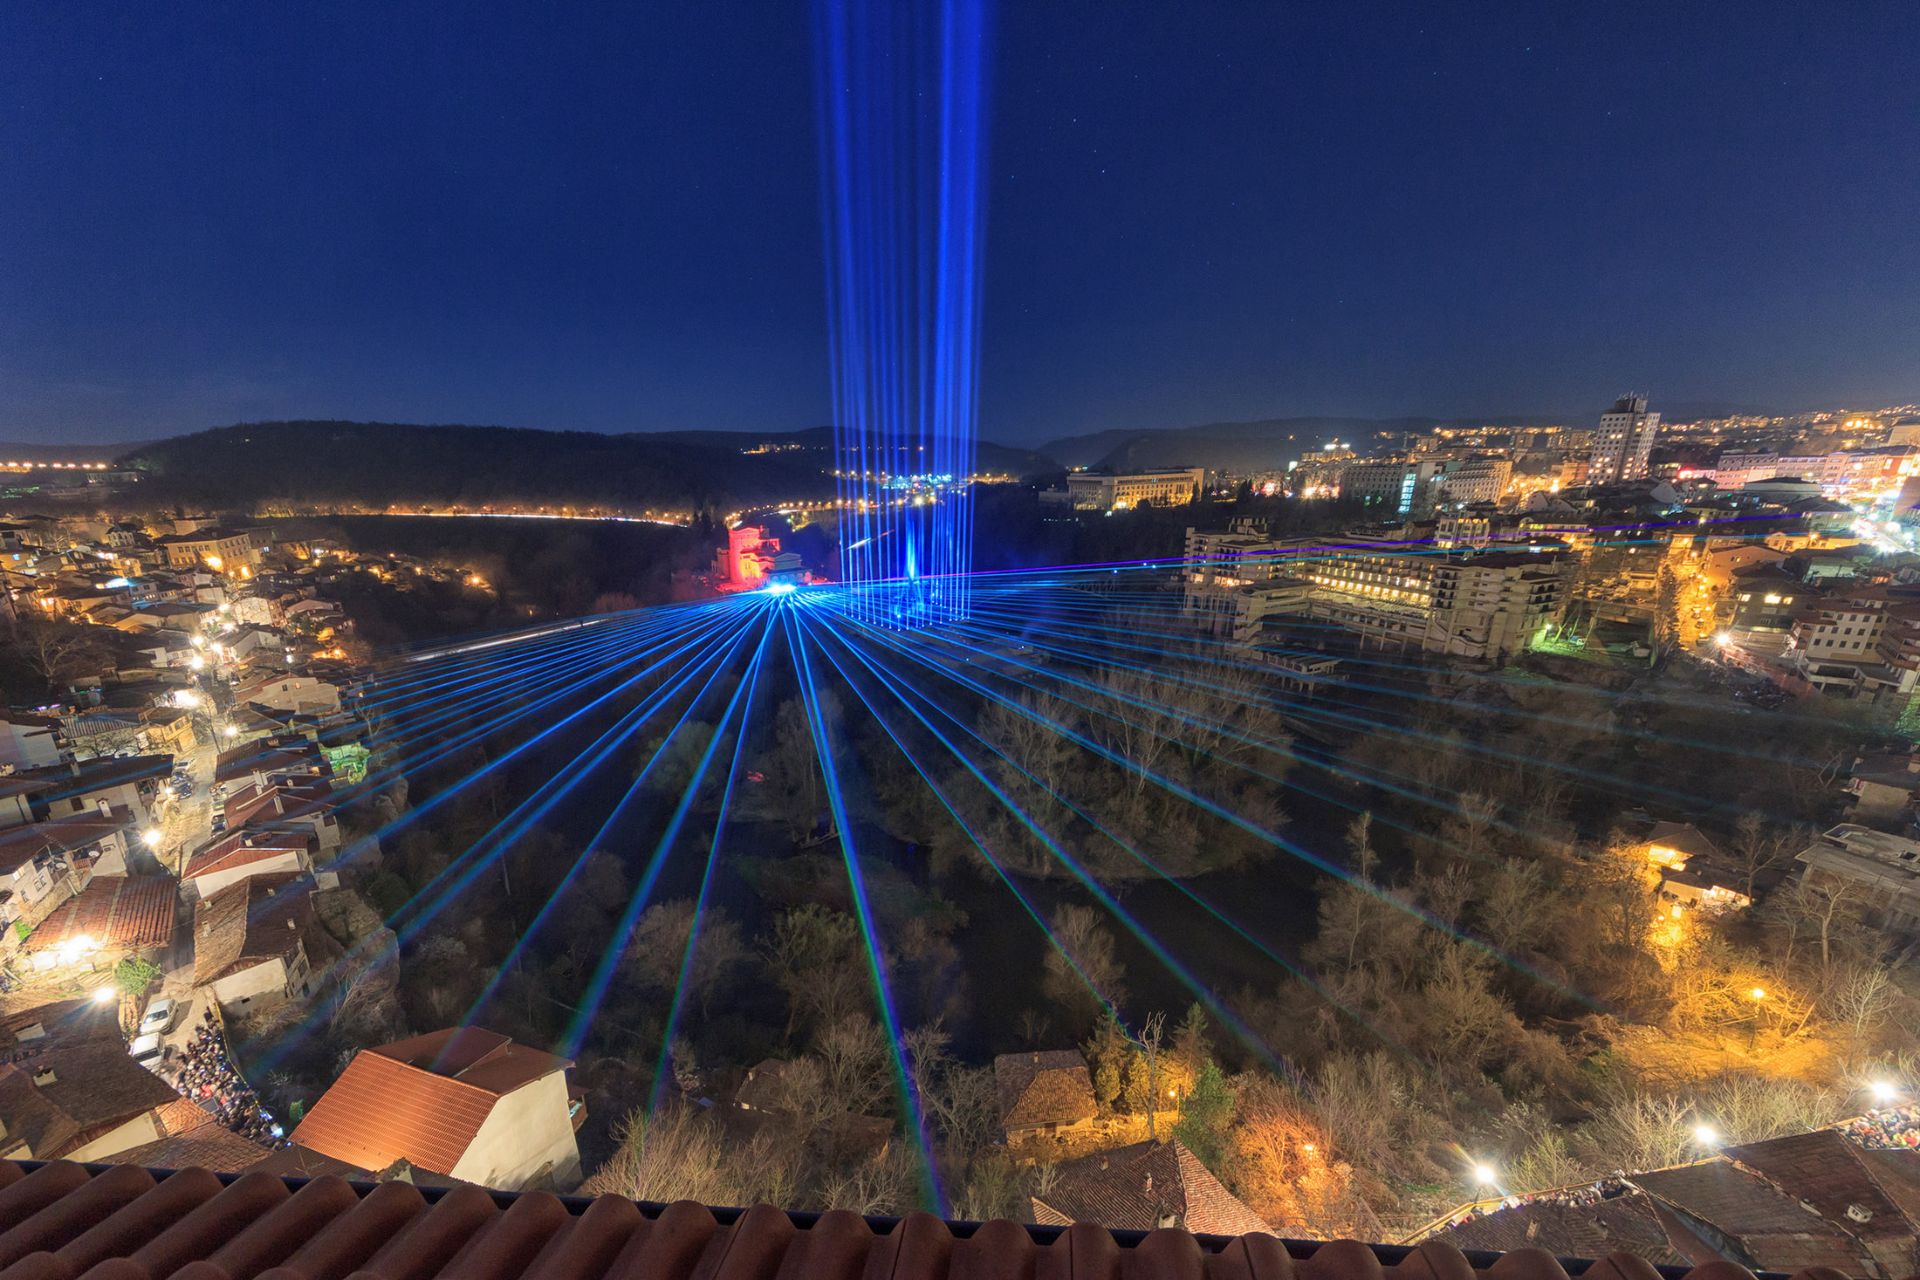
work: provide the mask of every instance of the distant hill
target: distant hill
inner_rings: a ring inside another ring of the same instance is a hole
[[[1042,447],[1042,452],[1068,466],[1122,467],[1199,466],[1222,470],[1245,471],[1279,467],[1336,439],[1357,445],[1430,431],[1440,426],[1479,425],[1508,426],[1550,425],[1563,420],[1554,416],[1457,419],[1414,417],[1386,419],[1311,416],[1203,424],[1189,427],[1129,431],[1115,430],[1053,440]]]
[[[84,462],[107,461],[140,445],[129,443],[103,444],[56,444],[21,442],[0,442],[0,460],[15,460],[31,462]]]
[[[835,491],[828,429],[761,436],[708,432],[617,435],[494,427],[303,421],[242,424],[140,445],[121,454],[120,461],[144,474],[137,496],[143,505],[172,504],[226,508],[247,504],[262,512],[416,505],[569,505],[684,512],[699,509],[721,512],[761,503],[826,497]],[[1052,469],[1034,454],[992,446],[982,449],[982,459],[1023,471]]]
[[[828,450],[832,444],[832,427],[821,426],[790,432],[752,432],[691,430],[647,433],[646,438],[739,450],[765,444],[777,447],[790,446]],[[1060,470],[1062,465],[1044,452],[982,440],[976,443],[977,466],[984,471],[1028,477]]]

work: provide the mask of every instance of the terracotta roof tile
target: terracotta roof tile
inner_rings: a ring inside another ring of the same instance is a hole
[[[217,871],[230,870],[293,853],[311,853],[316,840],[310,831],[267,828],[256,830],[250,828],[225,833],[207,842],[192,855],[182,879],[191,880]]]
[[[1569,1270],[1540,1248],[1470,1256],[1434,1240],[1415,1248],[1282,1241],[1268,1235],[1196,1237],[1177,1230],[1116,1234],[1084,1223],[1065,1228],[949,1224],[924,1214],[871,1222],[845,1212],[791,1215],[763,1206],[740,1212],[691,1204],[639,1205],[623,1199],[565,1200],[544,1193],[490,1194],[476,1188],[422,1189],[403,1183],[353,1185],[327,1175],[297,1185],[260,1172],[226,1179],[196,1168],[168,1174],[127,1166],[92,1170],[60,1162],[33,1167],[0,1161],[0,1268],[9,1279],[145,1280],[256,1277],[260,1280],[428,1280],[441,1276],[484,1276],[491,1280],[695,1280],[1100,1280],[1566,1280]],[[1585,1280],[1658,1280],[1662,1273],[1630,1254],[1617,1254],[1573,1270]],[[1748,1272],[1720,1261],[1691,1271],[1686,1280],[1742,1280]],[[1807,1273],[1801,1280],[1835,1280],[1833,1273]]]
[[[22,947],[29,952],[54,948],[71,939],[85,935],[108,950],[138,950],[165,945],[172,939],[177,898],[175,882],[167,876],[145,877],[95,877],[81,893],[54,910],[25,940]]]
[[[571,1064],[568,1060],[513,1043],[509,1038],[480,1028],[452,1028],[360,1052],[303,1119],[292,1139],[320,1154],[368,1170],[382,1170],[402,1159],[436,1173],[450,1176],[500,1097]]]

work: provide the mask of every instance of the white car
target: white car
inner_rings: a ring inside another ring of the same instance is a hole
[[[129,1051],[135,1062],[151,1070],[157,1070],[170,1052],[158,1033],[147,1033],[139,1036],[132,1041],[129,1047]]]
[[[164,1034],[172,1029],[176,1010],[173,1000],[163,998],[152,1002],[148,1007],[139,1024],[138,1033],[143,1038],[150,1034],[157,1036]]]

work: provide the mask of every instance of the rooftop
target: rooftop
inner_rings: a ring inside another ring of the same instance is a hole
[[[502,1096],[573,1064],[569,1061],[513,1042],[498,1033],[469,1027],[452,1028],[360,1052],[306,1115],[291,1137],[317,1153],[369,1170],[383,1169],[402,1159],[436,1173],[451,1174]]]
[[[96,877],[80,894],[54,910],[21,944],[27,952],[48,950],[85,937],[106,950],[139,950],[166,945],[172,938],[178,890],[170,877]]]
[[[590,1202],[538,1193],[489,1193],[473,1187],[441,1189],[394,1181],[374,1186],[325,1175],[301,1182],[259,1172],[225,1179],[199,1168],[170,1173],[126,1165],[90,1168],[63,1162],[35,1166],[0,1161],[0,1266],[34,1259],[31,1275],[119,1277],[312,1276],[426,1279],[439,1276],[576,1280],[637,1276],[668,1280],[715,1276],[730,1280],[1093,1280],[1318,1280],[1567,1280],[1568,1270],[1537,1246],[1498,1257],[1431,1241],[1414,1248],[1285,1241],[1266,1235],[1200,1238],[1183,1231],[1115,1232],[1085,1224],[1067,1227],[947,1223],[921,1212],[896,1220],[862,1218],[851,1213],[790,1214],[763,1205],[749,1210],[710,1209],[687,1201],[663,1207],[606,1195]],[[1581,1270],[1582,1280],[1653,1280],[1657,1273],[1636,1256],[1619,1254]],[[1693,1273],[1697,1280],[1723,1280],[1737,1273],[1723,1265]]]

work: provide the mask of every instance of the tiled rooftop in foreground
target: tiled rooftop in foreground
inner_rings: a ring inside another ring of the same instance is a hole
[[[764,1206],[737,1213],[688,1203],[648,1207],[614,1196],[569,1201],[544,1193],[490,1193],[469,1185],[439,1191],[396,1181],[369,1187],[326,1176],[303,1182],[256,1172],[227,1179],[196,1168],[170,1173],[139,1168],[0,1162],[0,1280],[160,1280],[343,1280],[347,1277],[422,1280],[439,1276],[581,1280],[622,1277],[651,1280],[1294,1280],[1565,1280],[1571,1273],[1592,1280],[1733,1280],[1750,1274],[1730,1262],[1661,1270],[1630,1254],[1564,1265],[1540,1249],[1470,1255],[1435,1241],[1412,1248],[1285,1242],[1269,1235],[1198,1237],[1172,1227],[1148,1233],[1114,1233],[1089,1225],[1049,1228],[1008,1223],[951,1224],[921,1213],[897,1221],[868,1220],[844,1211],[795,1216]],[[1810,1269],[1805,1280],[1835,1280],[1839,1272]]]

